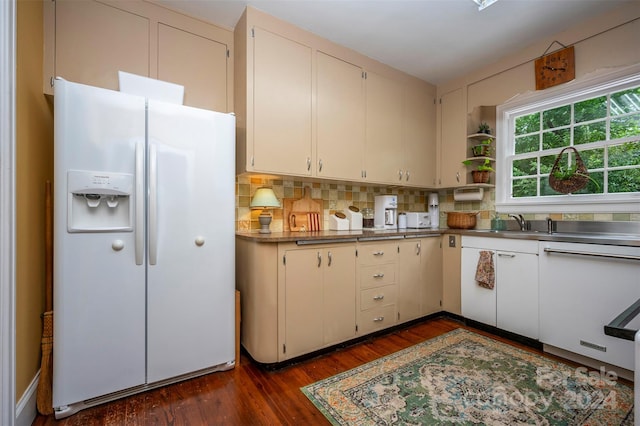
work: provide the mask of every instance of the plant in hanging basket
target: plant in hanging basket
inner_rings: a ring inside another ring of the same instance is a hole
[[[599,188],[599,183],[589,176],[588,170],[579,153],[574,147],[565,147],[558,155],[555,160],[549,175],[549,184],[551,188],[558,192],[566,194],[575,192],[581,190],[587,185],[589,180],[595,183]],[[573,151],[573,157],[571,161],[561,161],[566,150]]]

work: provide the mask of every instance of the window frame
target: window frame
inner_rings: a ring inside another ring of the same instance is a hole
[[[497,212],[532,213],[599,213],[626,212],[635,213],[640,212],[640,192],[590,195],[586,194],[570,194],[554,196],[519,197],[515,198],[510,195],[511,181],[511,163],[508,158],[513,155],[515,117],[574,103],[628,87],[640,84],[640,63],[611,71],[607,70],[595,73],[585,78],[542,91],[530,92],[516,97],[497,107],[496,116],[496,134],[497,138],[496,155],[496,191],[495,206]]]

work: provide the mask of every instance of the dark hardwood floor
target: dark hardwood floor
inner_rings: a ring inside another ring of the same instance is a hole
[[[57,425],[287,425],[328,425],[329,423],[299,389],[304,386],[366,363],[460,327],[467,328],[485,335],[490,334],[464,326],[458,322],[444,317],[429,320],[410,326],[273,371],[265,369],[255,364],[246,354],[242,354],[240,365],[231,371],[215,373],[129,397],[110,403],[84,410],[68,418],[56,421],[53,416],[38,416],[34,422],[34,426]],[[492,335],[495,338],[535,352],[541,352]]]

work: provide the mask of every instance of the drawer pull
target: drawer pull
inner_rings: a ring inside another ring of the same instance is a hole
[[[373,255],[376,256],[380,256],[384,255],[384,251],[376,251],[378,252],[374,252]]]
[[[384,321],[384,316],[380,316],[380,317],[373,318],[373,322],[380,322]]]
[[[384,295],[376,295],[378,296],[374,296],[373,299],[373,300],[380,301],[378,300],[382,300],[384,299]]]
[[[607,350],[606,346],[602,346],[597,344],[582,340],[580,340],[580,345],[603,352],[606,352]]]
[[[384,277],[384,273],[377,273],[373,275],[373,278],[382,278]]]

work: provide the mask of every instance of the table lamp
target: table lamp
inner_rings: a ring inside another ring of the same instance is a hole
[[[271,233],[269,226],[272,220],[272,216],[268,211],[268,209],[280,207],[280,203],[271,188],[263,187],[257,189],[251,201],[250,206],[253,209],[263,209],[259,217],[259,222],[261,226],[259,233]]]

